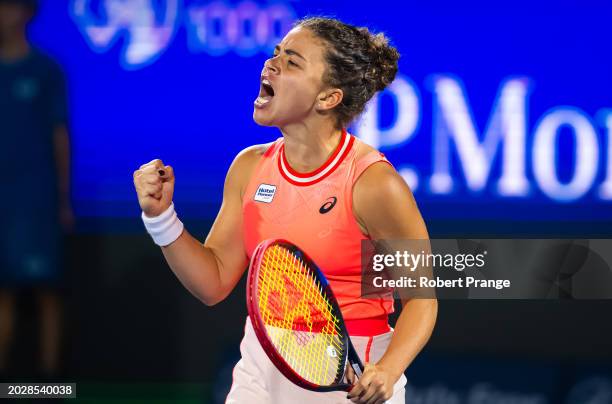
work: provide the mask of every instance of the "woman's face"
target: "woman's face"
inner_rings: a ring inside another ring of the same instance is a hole
[[[324,59],[324,44],[310,30],[300,27],[296,27],[287,34],[280,44],[276,46],[273,57],[266,61],[262,72],[259,97],[255,100],[253,117],[256,123],[261,125],[282,127],[288,124],[295,123],[302,121],[315,112],[315,107],[318,96],[324,88],[322,80],[326,65]]]

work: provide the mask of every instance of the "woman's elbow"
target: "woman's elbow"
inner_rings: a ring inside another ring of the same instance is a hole
[[[223,299],[202,298],[201,298],[199,300],[207,306],[210,307],[214,306],[223,300]]]
[[[224,300],[229,294],[229,292],[223,291],[222,292],[213,294],[197,296],[199,300],[203,302],[206,306],[211,307],[216,305]]]

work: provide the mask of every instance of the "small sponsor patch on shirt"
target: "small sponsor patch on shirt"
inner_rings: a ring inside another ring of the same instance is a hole
[[[276,190],[276,186],[267,184],[260,184],[255,194],[254,199],[256,201],[267,203],[271,203],[275,194]]]

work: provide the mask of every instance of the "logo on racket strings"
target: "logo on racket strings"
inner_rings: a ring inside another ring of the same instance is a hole
[[[324,214],[329,212],[335,205],[337,201],[337,197],[329,197],[325,202],[319,209],[319,213]]]
[[[327,347],[326,351],[328,356],[335,358],[339,356],[338,355],[336,349],[332,346],[331,345]]]

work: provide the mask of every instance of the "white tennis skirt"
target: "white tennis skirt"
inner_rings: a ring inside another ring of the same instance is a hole
[[[260,404],[311,403],[342,404],[353,403],[346,398],[347,392],[339,391],[323,393],[306,390],[294,384],[282,375],[270,360],[259,343],[249,318],[247,317],[245,327],[245,334],[240,346],[241,358],[235,366],[233,372],[233,382],[225,404],[242,404],[247,403]],[[393,330],[376,336],[353,336],[351,340],[362,362],[377,363],[384,354],[393,334]],[[389,404],[405,404],[405,391],[406,379],[403,374],[394,387],[394,393],[391,399],[386,401]]]

